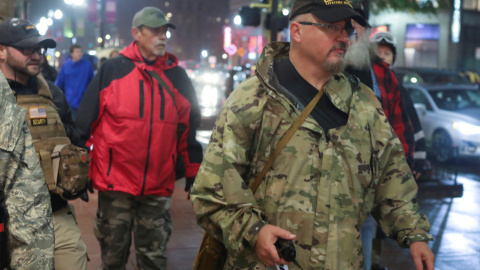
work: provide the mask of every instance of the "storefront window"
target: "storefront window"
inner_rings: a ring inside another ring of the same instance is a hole
[[[439,44],[440,28],[438,24],[407,24],[405,50],[404,48],[405,58],[405,67],[431,67],[435,68],[438,67]]]

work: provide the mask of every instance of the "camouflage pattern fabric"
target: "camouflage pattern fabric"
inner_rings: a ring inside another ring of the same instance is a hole
[[[8,233],[8,246],[11,260],[10,269],[53,269],[54,237],[50,199],[44,176],[33,145],[31,136],[24,120],[26,111],[18,106],[10,88],[3,74],[0,71],[0,188],[4,191],[6,208],[8,217],[6,224],[6,229]]]
[[[74,199],[80,197],[84,193],[89,180],[88,176],[90,157],[86,149],[70,144],[62,147],[59,154],[60,156],[60,165],[56,193],[60,195],[64,199]]]
[[[298,236],[294,242],[297,253],[297,260],[304,269],[361,269],[363,265],[360,234],[359,230],[370,211],[386,233],[404,247],[415,241],[427,241],[432,239],[428,233],[430,225],[426,217],[419,213],[415,199],[417,187],[406,161],[401,143],[388,123],[378,102],[372,104],[372,91],[360,83],[358,89],[352,89],[346,77],[341,73],[333,76],[324,86],[325,94],[335,106],[349,115],[347,125],[325,132],[311,116],[305,121],[280,154],[254,195],[248,186],[263,167],[279,141],[304,108],[301,104],[293,104],[285,95],[285,89],[279,85],[272,69],[274,57],[288,57],[289,45],[281,42],[267,45],[258,61],[256,75],[243,82],[227,100],[217,120],[201,166],[191,192],[191,196],[198,224],[215,237],[225,243],[229,253],[224,269],[267,269],[256,257],[254,248],[258,232],[266,222],[278,226]],[[294,264],[290,264],[289,269],[299,269]]]
[[[154,269],[167,269],[166,258],[166,245],[170,237],[172,230],[172,221],[169,211],[171,207],[172,197],[146,196],[134,196],[127,193],[112,191],[99,191],[97,217],[94,227],[94,231],[97,238],[100,243],[102,264],[101,269],[119,270],[124,269],[127,262],[127,252],[131,243],[131,233],[133,228],[134,234],[134,241],[136,250],[137,268],[145,270]]]

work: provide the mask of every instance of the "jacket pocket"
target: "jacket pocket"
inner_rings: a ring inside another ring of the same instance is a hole
[[[145,81],[141,80],[139,82],[139,117],[142,118],[144,117],[144,82]]]
[[[111,171],[111,169],[113,158],[113,152],[112,148],[109,148],[109,163],[108,167],[107,176],[109,176]]]

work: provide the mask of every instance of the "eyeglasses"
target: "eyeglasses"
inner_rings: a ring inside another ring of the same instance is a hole
[[[350,40],[354,40],[358,33],[354,28],[351,22],[346,23],[344,27],[338,24],[315,23],[313,22],[298,22],[299,24],[306,25],[311,25],[318,26],[326,28],[328,33],[334,33],[339,35],[345,30]]]
[[[12,47],[19,51],[23,54],[27,56],[29,56],[35,53],[35,52],[39,54],[40,55],[45,55],[47,50],[48,49],[44,47],[30,48],[22,48],[11,46]]]

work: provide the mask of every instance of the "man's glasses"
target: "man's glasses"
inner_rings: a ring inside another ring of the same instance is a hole
[[[326,32],[333,34],[337,34],[339,35],[345,30],[350,40],[354,40],[357,35],[357,31],[354,28],[351,22],[346,23],[344,27],[338,24],[315,23],[313,22],[298,22],[299,24],[306,25],[311,25],[323,27],[327,29]]]
[[[27,56],[29,56],[35,53],[35,52],[39,54],[40,55],[45,55],[47,50],[48,49],[44,47],[30,48],[23,48],[15,47],[11,46],[14,48],[19,51],[23,54]]]

